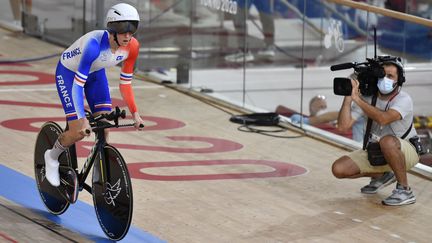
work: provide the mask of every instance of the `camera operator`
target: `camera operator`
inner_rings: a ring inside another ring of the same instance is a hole
[[[413,103],[410,95],[400,89],[405,80],[403,67],[398,58],[382,63],[385,75],[377,81],[378,92],[375,106],[371,104],[372,97],[361,97],[358,79],[351,79],[352,90],[350,96],[345,96],[338,119],[338,124],[343,128],[350,128],[354,123],[351,109],[352,105],[359,107],[360,112],[372,121],[368,143],[367,150],[360,149],[338,159],[332,164],[332,174],[338,178],[348,178],[371,177],[370,183],[361,189],[361,193],[374,194],[380,189],[397,181],[396,188],[391,195],[381,202],[385,205],[402,205],[415,203],[416,199],[408,183],[406,171],[410,169],[419,161],[418,144],[417,134],[413,124]],[[370,158],[375,156],[378,151],[383,163],[376,163]],[[372,144],[376,144],[378,149],[372,150]]]

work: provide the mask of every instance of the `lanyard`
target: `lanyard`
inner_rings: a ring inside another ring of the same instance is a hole
[[[390,102],[398,95],[400,91],[399,91],[393,95],[388,101],[386,106],[384,110],[387,111],[389,107]]]
[[[364,136],[363,143],[363,149],[364,151],[369,140],[369,137],[371,128],[373,121],[369,116],[368,119],[366,129]],[[399,91],[393,95],[389,100],[386,106],[385,110],[387,110],[388,107],[390,102],[398,95],[400,91]],[[375,107],[377,99],[377,95],[374,95],[372,98],[372,100],[371,105]],[[412,128],[408,129],[411,130],[411,129]]]
[[[398,95],[400,91],[399,91],[393,95],[389,100],[385,108],[385,110],[386,112],[388,108],[391,101]],[[413,122],[412,122],[409,127],[407,131],[403,134],[401,138],[404,139],[406,139],[404,138],[408,135],[412,128]],[[389,124],[390,126],[392,125],[390,124]]]

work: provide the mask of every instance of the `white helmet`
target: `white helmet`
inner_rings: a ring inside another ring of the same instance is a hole
[[[138,27],[138,24],[140,20],[139,15],[136,9],[132,6],[128,4],[124,3],[120,3],[113,6],[108,10],[106,18],[107,26],[108,31],[115,33],[124,33],[128,32],[135,33]]]

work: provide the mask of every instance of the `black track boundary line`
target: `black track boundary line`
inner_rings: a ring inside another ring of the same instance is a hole
[[[23,214],[7,206],[0,203],[0,207],[1,206],[18,215],[48,230],[64,238],[65,239],[69,240],[70,242],[79,243],[79,241],[74,240],[67,236],[55,230],[54,230],[47,226],[30,218]]]

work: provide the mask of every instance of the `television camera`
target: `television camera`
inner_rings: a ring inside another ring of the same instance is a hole
[[[383,78],[386,75],[382,64],[389,63],[393,63],[397,65],[400,78],[404,77],[403,76],[403,68],[400,63],[401,63],[400,57],[390,56],[379,56],[375,58],[366,58],[366,62],[359,63],[353,62],[334,65],[330,67],[331,71],[342,70],[352,68],[354,69],[354,73],[357,78],[359,82],[359,86],[360,92],[363,96],[371,96],[377,93],[378,89],[377,84],[379,79]],[[334,94],[339,95],[346,96],[350,96],[352,89],[351,80],[348,78],[342,78],[338,77],[334,79],[333,86]]]

